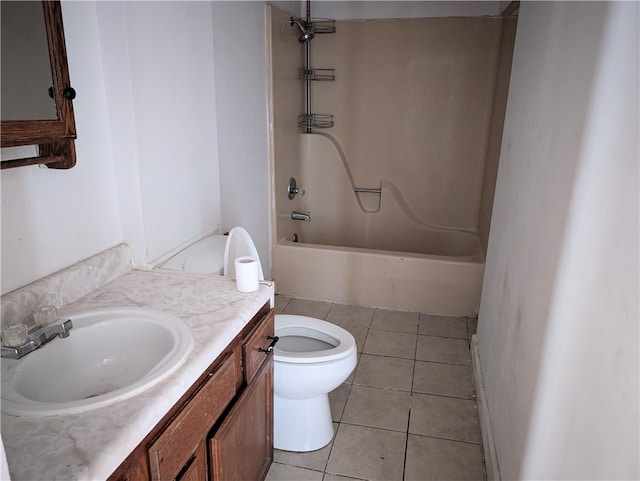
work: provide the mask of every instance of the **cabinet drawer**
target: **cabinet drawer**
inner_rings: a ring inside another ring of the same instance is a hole
[[[179,473],[192,456],[213,425],[234,397],[236,392],[236,355],[230,355],[219,368],[212,373],[210,378],[172,422],[167,427],[160,436],[151,446],[148,451],[151,474],[151,479],[155,481],[175,479]]]
[[[252,332],[247,337],[243,345],[243,354],[245,370],[245,377],[247,384],[251,383],[265,361],[271,354],[271,352],[265,352],[273,341],[274,331],[274,312],[272,309]]]

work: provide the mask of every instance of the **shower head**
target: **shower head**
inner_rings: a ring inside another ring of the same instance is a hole
[[[291,26],[297,25],[297,26],[302,32],[298,39],[299,42],[302,43],[308,42],[313,39],[315,35],[311,26],[312,25],[303,24],[303,22],[298,19],[291,17],[289,22]]]
[[[314,33],[309,29],[305,30],[304,30],[302,34],[297,38],[300,43],[304,43],[309,41],[315,37]]]

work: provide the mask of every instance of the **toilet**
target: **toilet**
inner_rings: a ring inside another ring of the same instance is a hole
[[[354,369],[357,362],[356,340],[348,331],[334,324],[315,318],[300,315],[276,314],[275,319],[275,335],[280,338],[274,349],[274,448],[283,450],[301,452],[314,451],[327,445],[333,437],[334,432],[328,394],[344,382]],[[234,258],[242,256],[253,256],[259,263],[259,279],[263,280],[264,276],[255,244],[246,230],[241,227],[234,227],[227,236],[211,235],[189,246],[158,267],[186,271],[195,273],[235,277]]]

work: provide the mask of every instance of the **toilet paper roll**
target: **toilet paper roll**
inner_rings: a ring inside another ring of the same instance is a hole
[[[236,279],[236,287],[239,292],[253,292],[259,289],[258,268],[258,262],[254,257],[248,256],[243,256],[234,259]]]

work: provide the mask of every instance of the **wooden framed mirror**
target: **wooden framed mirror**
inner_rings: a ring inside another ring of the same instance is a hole
[[[29,2],[1,0],[2,32],[2,117],[0,123],[0,142],[2,148],[32,145],[38,145],[38,156],[2,161],[0,165],[2,169],[38,164],[57,169],[69,169],[76,164],[75,146],[76,130],[72,102],[76,94],[70,84],[60,0]],[[37,87],[38,102],[51,104],[34,110],[31,105],[22,112],[9,106],[35,102],[32,93],[25,93],[22,87],[34,80],[43,81],[50,84],[44,93],[41,86]],[[22,49],[36,37],[42,37],[42,49],[47,48],[51,77],[34,73],[46,70],[46,54],[23,53]],[[29,61],[42,56],[45,65],[26,66]],[[8,79],[9,72],[19,72],[27,78]],[[4,85],[14,85],[24,92],[7,91]],[[6,66],[4,58],[14,57],[14,66]],[[7,37],[12,29],[17,33],[16,39]],[[10,56],[11,49],[19,54]],[[37,31],[44,26],[44,32]],[[25,8],[32,9],[26,13]]]

